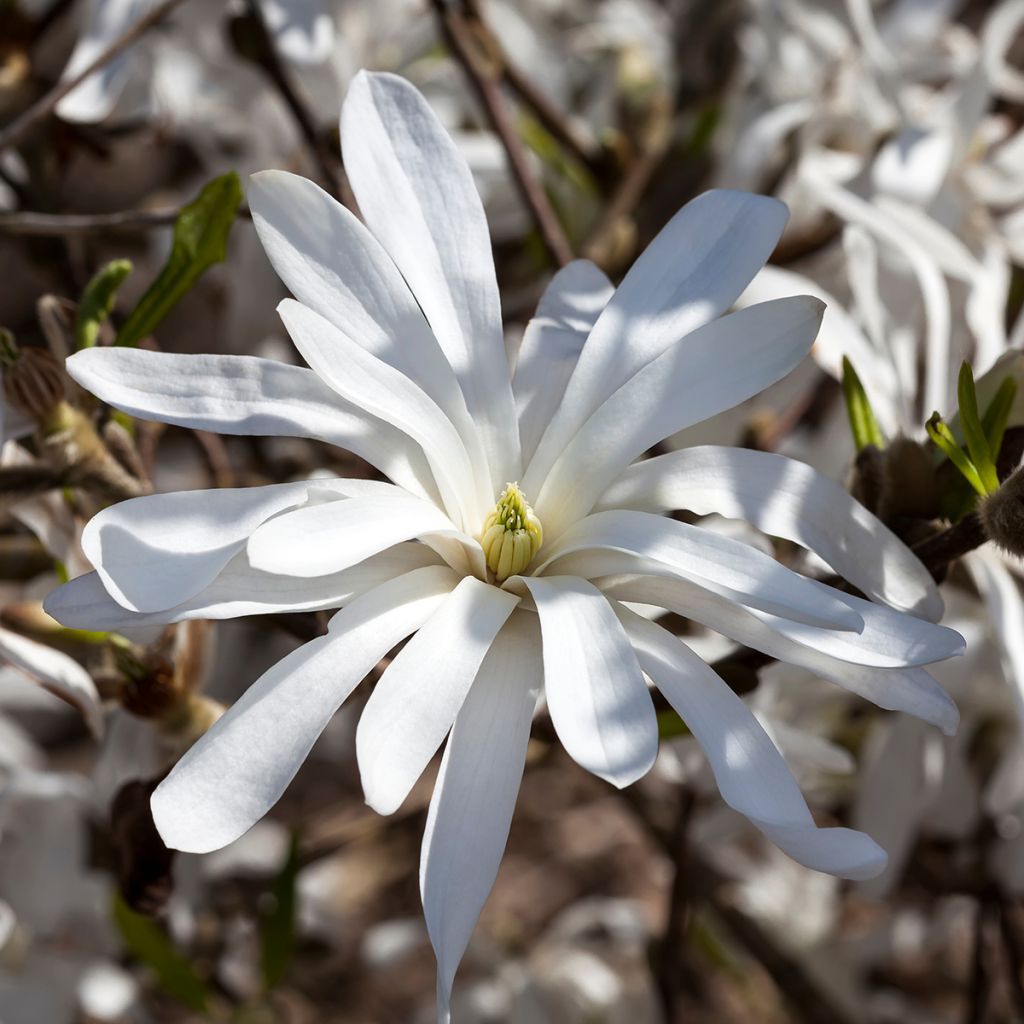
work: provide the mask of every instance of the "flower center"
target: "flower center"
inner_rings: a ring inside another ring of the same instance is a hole
[[[494,508],[484,521],[480,541],[487,564],[499,583],[523,571],[543,544],[543,531],[540,521],[515,483],[508,483],[499,496]]]

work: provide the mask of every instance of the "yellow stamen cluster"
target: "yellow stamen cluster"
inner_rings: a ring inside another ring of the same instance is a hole
[[[480,541],[487,564],[499,583],[523,571],[543,544],[543,531],[540,521],[515,483],[509,483],[499,496],[494,508],[484,522]]]

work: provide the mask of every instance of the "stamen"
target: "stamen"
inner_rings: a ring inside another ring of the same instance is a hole
[[[540,521],[515,483],[508,483],[499,496],[494,508],[483,524],[480,541],[488,567],[495,575],[496,581],[500,583],[509,577],[522,572],[543,544],[543,531]]]

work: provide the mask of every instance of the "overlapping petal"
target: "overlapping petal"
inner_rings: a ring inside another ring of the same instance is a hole
[[[768,534],[793,541],[816,553],[839,573],[870,596],[936,621],[942,616],[943,603],[932,578],[923,565],[895,535],[841,487],[806,464],[778,455],[745,449],[704,446],[669,453],[630,466],[597,504],[596,509],[628,508],[657,514],[682,509],[701,515],[716,514],[745,520]]]
[[[393,660],[378,683],[361,716],[356,737],[356,750],[366,802],[379,813],[390,814],[399,807],[450,729],[493,641],[519,602],[518,597],[470,577],[464,577],[442,606]]]
[[[420,884],[427,927],[437,959],[439,1016],[444,1020],[456,970],[468,944],[474,925],[491,889],[500,864],[523,771],[533,712],[543,682],[537,619],[528,613],[513,613],[492,644],[452,728],[432,797],[422,844]]]
[[[545,693],[553,724],[564,747],[581,766],[621,788],[645,775],[657,754],[658,732],[654,709],[634,653],[607,600],[593,585],[576,577],[519,577],[520,582],[534,600],[539,617],[542,639]]]
[[[210,852],[241,836],[277,802],[331,717],[359,682],[394,645],[420,627],[440,607],[458,579],[445,567],[426,567],[390,581],[360,596],[332,619],[328,634],[302,646],[266,672],[180,760],[165,781],[156,789],[151,802],[155,824],[168,847],[193,852]]]

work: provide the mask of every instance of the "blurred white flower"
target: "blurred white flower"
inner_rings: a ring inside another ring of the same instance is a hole
[[[746,705],[681,640],[620,602],[641,602],[679,613],[779,659],[803,666],[885,707],[905,710],[953,732],[956,707],[921,665],[961,652],[960,636],[910,612],[937,619],[942,606],[931,578],[909,551],[845,492],[807,467],[774,455],[706,446],[634,463],[660,439],[749,397],[787,373],[811,349],[823,308],[814,298],[789,298],[722,316],[773,250],[786,220],[782,203],[741,193],[708,192],[679,211],[615,290],[594,265],[576,261],[556,275],[509,371],[487,225],[467,167],[416,89],[395,76],[360,74],[350,89],[341,120],[346,169],[369,230],[311,182],[279,171],[256,175],[248,193],[255,224],[277,273],[298,298],[281,303],[280,314],[311,370],[251,357],[185,356],[130,349],[90,349],[69,359],[70,374],[104,401],[133,415],[220,432],[314,437],[354,451],[394,481],[325,480],[143,497],[103,511],[85,528],[84,549],[98,571],[57,590],[46,606],[62,622],[94,628],[339,607],[327,632],[270,669],[181,760],[153,797],[154,819],[169,846],[201,853],[221,847],[246,831],[275,804],[337,707],[386,653],[411,636],[379,681],[360,719],[356,747],[367,803],[384,814],[396,810],[450,732],[424,835],[420,878],[428,930],[438,958],[440,1013],[444,1020],[456,969],[498,869],[521,776],[534,708],[540,691],[564,747],[580,765],[620,787],[645,774],[657,754],[658,730],[646,676],[662,691],[703,746],[724,799],[799,862],[845,877],[868,877],[883,868],[886,854],[868,837],[844,828],[817,828],[785,761]],[[812,550],[878,602],[859,599],[792,572],[752,546],[662,515],[677,508],[736,517]]]

